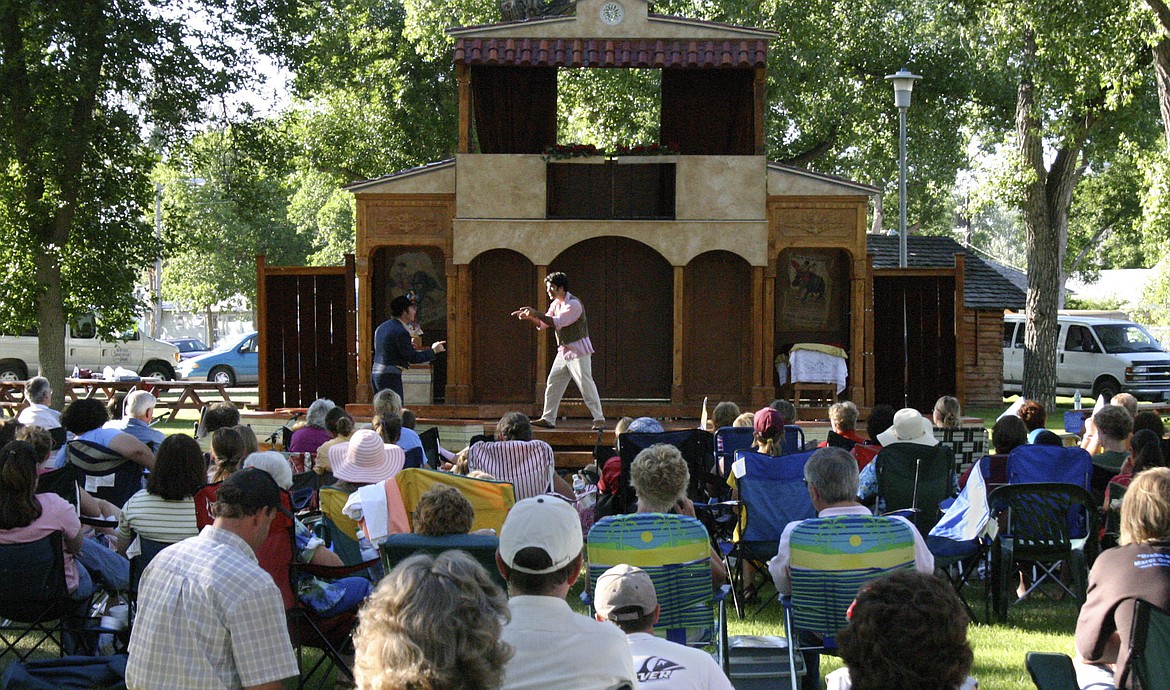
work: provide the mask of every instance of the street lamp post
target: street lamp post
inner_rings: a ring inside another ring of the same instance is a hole
[[[896,73],[884,77],[894,85],[895,105],[899,111],[899,165],[900,169],[899,186],[900,213],[899,218],[899,267],[904,269],[907,265],[907,135],[906,115],[911,103],[911,95],[915,81],[923,78],[903,68]]]

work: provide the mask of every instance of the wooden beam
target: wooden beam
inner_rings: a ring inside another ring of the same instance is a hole
[[[961,337],[960,326],[966,309],[964,303],[964,290],[965,255],[957,252],[954,256],[955,267],[954,272],[954,321],[956,369],[955,374],[955,397],[966,404],[966,390],[965,381],[967,338]],[[973,345],[978,349],[978,342]]]
[[[348,382],[347,391],[350,401],[356,401],[358,385],[357,364],[357,357],[360,350],[357,334],[357,306],[354,288],[356,281],[355,256],[347,252],[344,256],[345,282],[345,311],[346,363],[345,369]]]
[[[550,339],[544,331],[538,331],[536,354],[536,374],[534,384],[534,398],[539,401],[539,406],[543,407],[545,385],[549,371],[548,366],[550,351]],[[547,293],[543,288],[545,279],[549,273],[547,265],[537,265],[536,270],[538,287],[537,307],[542,313],[547,312],[549,304]]]
[[[258,404],[261,409],[272,409],[268,406],[269,394],[267,382],[267,330],[265,326],[267,319],[266,255],[256,255],[257,290],[256,316],[258,363]]]
[[[470,136],[472,124],[470,69],[468,65],[460,63],[455,65],[456,77],[458,88],[458,134],[457,153],[470,153]]]
[[[469,403],[475,395],[471,374],[472,352],[471,292],[470,265],[460,264],[448,271],[448,294],[456,296],[454,300],[448,300],[448,334],[454,341],[456,347],[452,349],[449,358],[448,373],[456,379],[448,384],[448,400],[457,403]]]
[[[766,68],[758,67],[755,71],[753,86],[754,108],[754,133],[755,155],[766,155],[766,138],[765,123],[766,101]]]
[[[672,380],[671,397],[672,403],[677,404],[682,403],[684,398],[683,363],[683,354],[685,295],[684,266],[673,266],[673,314],[672,357]]]

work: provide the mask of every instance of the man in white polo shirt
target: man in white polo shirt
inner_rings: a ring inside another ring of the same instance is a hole
[[[515,651],[506,667],[503,690],[603,690],[634,689],[636,685],[631,655],[622,630],[611,624],[596,621],[572,611],[565,598],[581,572],[583,542],[580,520],[575,509],[560,497],[546,495],[523,499],[511,509],[501,529],[496,563],[508,584],[511,619],[504,627],[502,637]]]

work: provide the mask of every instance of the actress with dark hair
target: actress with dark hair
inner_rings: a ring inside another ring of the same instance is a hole
[[[961,602],[949,584],[939,577],[910,570],[901,570],[875,580],[861,590],[853,606],[848,626],[838,636],[839,650],[846,667],[827,675],[827,690],[888,690],[892,688],[913,688],[917,690],[973,690],[979,683],[968,676],[973,663],[973,651],[967,639],[968,616]]]

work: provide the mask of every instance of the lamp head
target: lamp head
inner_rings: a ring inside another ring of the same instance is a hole
[[[885,76],[885,79],[891,82],[894,88],[895,100],[895,106],[899,108],[909,108],[911,103],[911,96],[915,81],[923,78],[919,75],[915,75],[905,68],[901,68],[897,73]]]

